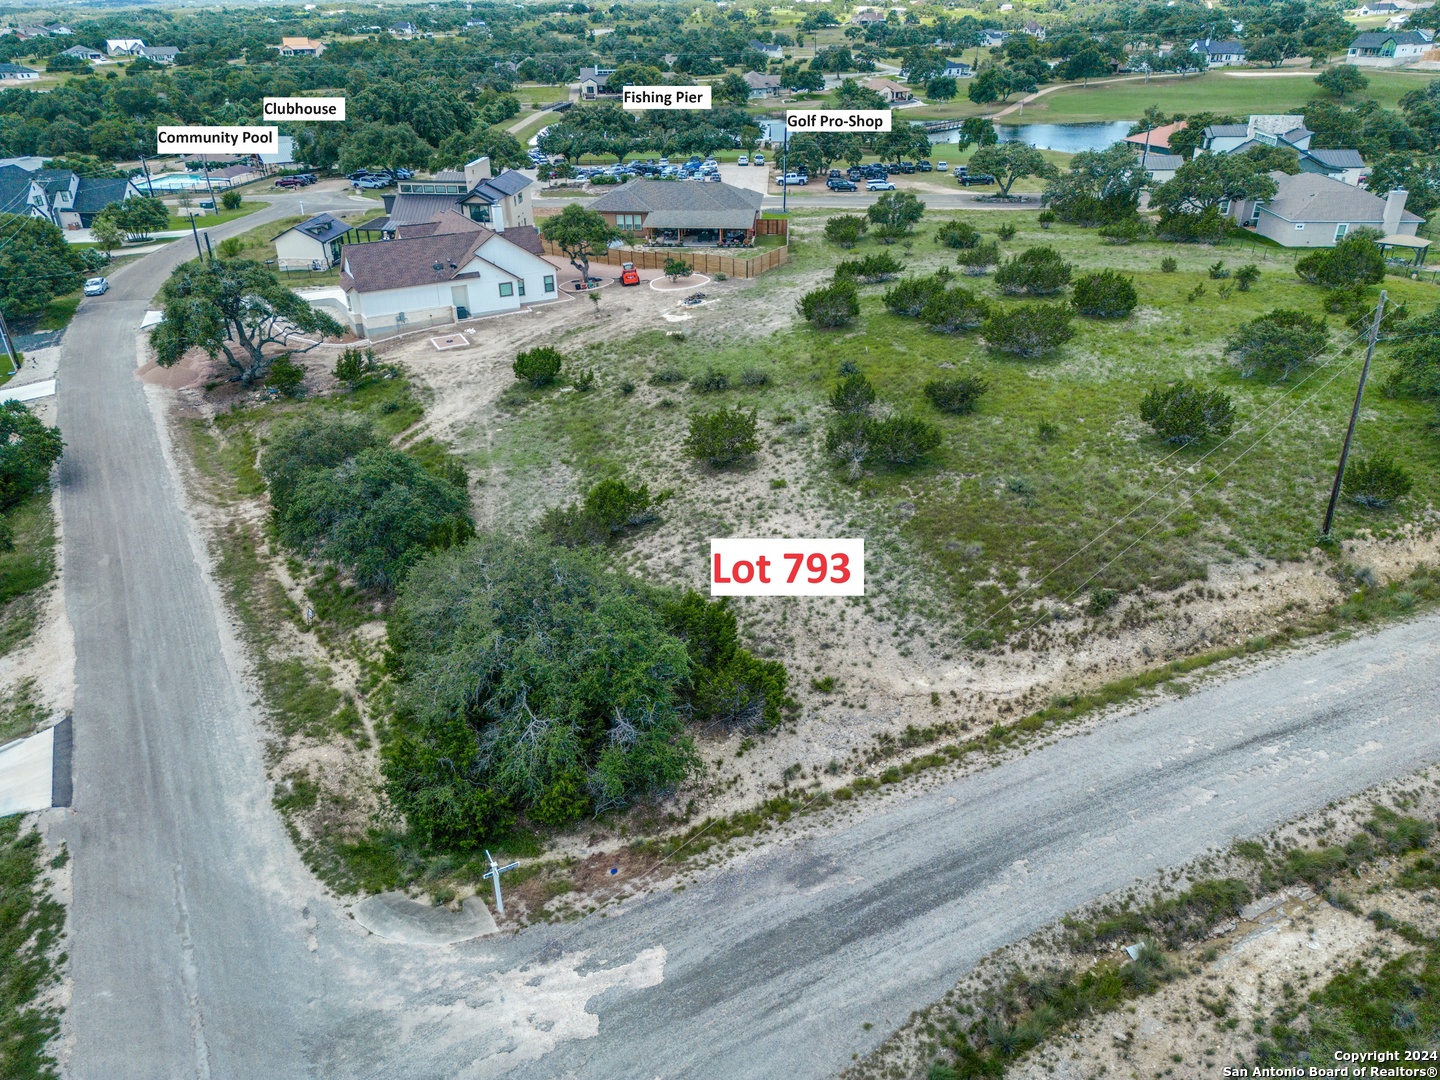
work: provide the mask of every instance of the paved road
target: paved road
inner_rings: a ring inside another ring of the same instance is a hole
[[[1038,193],[1029,193],[1018,202],[984,202],[980,194],[915,191],[928,208],[938,210],[970,209],[977,210],[1037,210],[1041,209]],[[791,194],[788,200],[789,210],[822,209],[863,209],[874,203],[881,193],[836,193],[826,191],[817,180],[811,188]],[[558,194],[536,197],[533,201],[539,207],[562,207],[571,202],[587,202],[589,197],[576,194],[567,196]],[[782,195],[766,194],[762,209],[769,210],[781,210]]]
[[[77,644],[74,816],[63,827],[75,860],[71,934],[74,1052],[69,1073],[79,1080],[199,1078],[664,1077],[823,1077],[866,1050],[979,957],[1103,891],[1440,757],[1440,619],[1428,618],[1222,684],[883,808],[815,839],[749,858],[685,891],[633,903],[621,915],[448,946],[399,946],[368,937],[309,880],[268,803],[250,703],[234,675],[238,665],[216,598],[190,543],[163,451],[134,373],[133,334],[153,290],[185,248],[178,245],[116,272],[108,296],[84,302],[65,339],[59,412],[68,443],[59,492],[66,539],[65,597]],[[237,232],[287,212],[280,206],[216,231]]]

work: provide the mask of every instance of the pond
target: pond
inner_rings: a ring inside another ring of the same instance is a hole
[[[1069,153],[1074,153],[1086,150],[1102,150],[1127,136],[1132,122],[1128,121],[1057,124],[1038,123],[1032,124],[996,124],[996,130],[1001,142],[1024,142],[1041,149]],[[931,134],[931,143],[956,143],[960,133],[956,130]]]

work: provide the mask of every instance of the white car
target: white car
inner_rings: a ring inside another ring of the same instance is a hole
[[[85,281],[83,288],[83,294],[86,296],[97,296],[102,295],[108,291],[109,285],[108,280],[104,277],[93,277]]]
[[[755,153],[753,160],[753,165],[758,166],[763,166],[765,163],[764,155],[760,153]]]
[[[948,172],[948,163],[945,161],[938,161],[935,166],[937,172]]]
[[[877,179],[869,179],[866,184],[867,191],[892,191],[896,190],[896,185],[887,180]]]
[[[736,162],[740,166],[749,166],[749,156],[741,154]]]

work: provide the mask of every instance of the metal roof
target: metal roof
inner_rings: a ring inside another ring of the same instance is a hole
[[[285,230],[273,239],[277,239],[291,231],[298,231],[321,243],[327,243],[344,235],[350,231],[351,227],[328,213],[322,213],[302,223]]]

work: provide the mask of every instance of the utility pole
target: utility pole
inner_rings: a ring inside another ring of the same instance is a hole
[[[3,347],[11,365],[11,376],[19,371],[19,361],[8,326],[5,320],[3,310],[0,310],[0,343]]]
[[[505,914],[501,891],[500,876],[503,872],[519,867],[518,861],[502,866],[498,865],[487,848],[485,853],[491,869],[483,875],[483,878],[492,880],[497,911],[501,915]]]
[[[781,179],[782,193],[782,214],[788,214],[788,191],[789,185],[784,181],[788,164],[788,117],[785,123],[784,135],[782,145]]]
[[[1367,377],[1380,329],[1388,293],[1382,290],[1375,310],[1357,390],[1322,528],[1322,537],[1329,536],[1342,485],[1343,478],[1361,405]]]
[[[192,226],[192,232],[197,250],[197,257],[203,260],[204,253],[201,247],[197,228],[195,224],[195,216],[192,214],[190,218]]]

